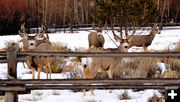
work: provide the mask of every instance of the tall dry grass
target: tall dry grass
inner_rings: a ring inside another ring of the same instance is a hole
[[[148,101],[149,102],[164,102],[164,98],[163,97],[159,97],[155,94],[154,93],[153,97],[149,98]]]
[[[113,78],[117,79],[120,78],[154,78],[156,74],[157,71],[159,71],[159,68],[157,64],[157,58],[143,58],[137,57],[139,58],[123,58],[123,59],[119,65],[117,65],[117,66],[114,70]],[[103,78],[108,78],[107,72],[102,72],[104,73],[98,73],[96,77],[94,77],[98,79]],[[118,59],[117,61],[119,61]]]

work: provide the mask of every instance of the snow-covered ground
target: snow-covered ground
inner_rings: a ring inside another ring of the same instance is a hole
[[[82,92],[73,92],[70,90],[33,90],[35,91],[31,91],[31,94],[19,95],[19,102],[27,102],[31,101],[42,102],[120,102],[118,101],[127,102],[147,102],[148,98],[152,97],[154,93],[158,96],[161,97],[160,93],[156,90],[148,90],[136,92],[132,92],[132,90],[127,90],[128,94],[131,98],[132,99],[126,100],[120,100],[120,96],[124,93],[125,90],[115,90],[114,89],[112,93],[109,93],[109,90],[95,90],[95,96],[92,96],[88,90],[86,97],[85,95],[84,97]],[[49,34],[50,40],[52,42],[57,42],[62,44],[73,50],[77,48],[89,49],[88,48],[88,36],[89,32],[87,31],[79,31],[79,32],[71,34],[72,33],[59,33]],[[164,50],[176,48],[175,47],[176,42],[180,41],[180,30],[178,29],[172,29],[170,30],[162,30],[161,33],[156,35],[152,43],[148,48],[148,50]],[[32,75],[30,69],[26,68],[23,67],[22,63],[18,63],[18,78],[21,79],[31,79]],[[21,39],[19,35],[13,35],[9,36],[0,36],[0,49],[5,48],[7,42],[11,41],[12,42],[17,42]],[[109,37],[109,36],[115,41],[111,32],[112,31],[104,31],[103,34],[105,38],[105,43],[104,47],[107,48],[115,48],[116,46],[113,42]],[[0,64],[0,79],[7,79],[7,64]],[[68,78],[68,73],[55,73],[57,74],[52,74],[52,79],[59,79]],[[131,52],[136,52],[143,51],[143,47],[133,47],[128,51]],[[43,72],[41,72],[41,79],[45,79],[47,75]],[[164,68],[161,70],[165,71],[163,64],[158,64]],[[140,31],[135,32],[138,34]],[[119,45],[118,41],[116,43]]]

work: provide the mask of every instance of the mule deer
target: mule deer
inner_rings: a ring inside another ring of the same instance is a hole
[[[109,78],[113,78],[113,72],[114,70],[117,66],[121,62],[122,58],[118,58],[114,57],[112,58],[102,57],[100,58],[92,58],[92,61],[90,65],[85,68],[87,69],[85,69],[83,78],[94,78],[96,75],[98,71],[108,71],[108,74]],[[115,36],[114,35],[115,39],[116,39],[120,42],[120,46],[119,44],[118,48],[114,48],[102,49],[98,49],[98,51],[105,52],[128,52],[128,39],[124,39],[118,36],[114,33],[114,28],[112,31]],[[94,95],[93,91],[91,90],[92,95]],[[85,90],[83,90],[84,94],[85,96]],[[96,50],[97,52],[97,49]],[[110,91],[111,93],[111,90]]]
[[[161,33],[157,30],[156,26],[157,28],[157,24],[153,24],[155,25],[152,27],[152,30],[150,34],[148,35],[132,35],[129,41],[128,49],[129,48],[133,47],[131,46],[143,47],[144,49],[144,51],[146,51],[148,46],[151,45],[152,42],[156,34],[160,34]]]
[[[93,29],[97,31],[95,32],[93,32],[89,33],[88,37],[89,47],[90,49],[93,45],[93,47],[98,48],[103,48],[105,40],[104,39],[103,34],[102,36],[102,31],[106,29],[107,23],[106,23],[103,28],[98,28],[93,25]]]
[[[26,24],[22,24],[21,26],[21,30],[19,32],[20,36],[24,39],[21,40],[23,44],[23,46],[22,50],[25,51],[29,51],[46,52],[51,51],[51,42],[49,40],[48,34],[47,37],[43,36],[44,34],[44,27],[42,24],[42,30],[33,36],[28,35],[25,31],[24,25]],[[32,70],[33,76],[33,80],[35,77],[34,72],[35,74],[35,69],[38,70],[38,80],[40,77],[40,73],[43,66],[47,67],[46,68],[46,72],[47,78],[48,80],[48,73],[50,73],[50,80],[51,78],[51,73],[50,62],[50,58],[48,57],[33,56],[33,57],[28,56],[27,59],[28,59],[27,62],[28,68],[29,66]]]

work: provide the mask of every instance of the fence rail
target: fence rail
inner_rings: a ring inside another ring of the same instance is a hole
[[[36,52],[24,51],[20,51],[22,52],[17,52],[17,58],[25,58],[27,56],[43,56],[46,57],[44,56],[56,57],[54,56],[59,57],[177,57],[175,58],[180,57],[180,52]],[[0,52],[0,56],[6,56],[7,55],[3,52]],[[1,61],[1,57],[0,58]]]
[[[0,63],[7,63],[8,67],[8,73],[9,79],[5,80],[0,80],[0,94],[5,94],[5,97],[13,97],[13,100],[9,100],[12,101],[17,102],[18,98],[18,94],[21,93],[21,94],[28,93],[32,90],[36,90],[36,89],[40,90],[45,89],[76,89],[163,89],[166,87],[176,86],[180,86],[180,78],[166,79],[157,79],[137,78],[115,79],[63,79],[59,79],[45,80],[46,79],[38,80],[37,79],[33,80],[28,79],[24,80],[17,79],[17,62],[26,61],[26,57],[29,56],[44,56],[42,57],[48,56],[53,57],[57,56],[62,57],[177,57],[175,58],[180,57],[180,52],[128,52],[124,53],[110,52],[18,52],[18,49],[16,48],[16,44],[12,44],[10,48],[7,49],[7,51],[0,51]]]
[[[121,79],[63,79],[39,80],[18,80],[0,80],[0,91],[21,91],[32,90],[39,89],[37,90],[48,89],[59,89],[63,90],[68,89],[164,89],[165,87],[176,86],[180,86],[180,80],[179,78],[171,79],[173,78],[168,79],[162,78],[156,79],[138,78],[125,78]],[[10,85],[12,86],[7,86],[6,88],[6,85]]]

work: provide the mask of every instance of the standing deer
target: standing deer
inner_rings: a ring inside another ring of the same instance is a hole
[[[51,47],[52,45],[50,41],[49,40],[48,34],[47,37],[43,36],[44,34],[44,27],[42,24],[42,30],[33,36],[28,35],[25,31],[24,24],[25,26],[25,23],[21,25],[21,31],[20,29],[19,33],[22,38],[21,42],[23,43],[23,47],[22,50],[25,51],[32,51],[43,52],[47,52],[51,51]],[[34,56],[28,56],[27,58],[27,62],[28,68],[29,66],[32,70],[33,75],[33,79],[35,79],[35,69],[38,70],[38,79],[40,79],[40,73],[43,66],[47,67],[46,68],[46,72],[47,78],[48,80],[48,73],[50,73],[50,80],[51,78],[51,74],[50,61],[50,57],[46,57]]]
[[[92,61],[90,65],[85,68],[87,69],[85,69],[83,78],[94,78],[96,75],[98,71],[108,71],[108,74],[109,78],[113,78],[113,73],[114,69],[118,66],[116,65],[119,65],[122,59],[123,58],[109,57],[111,58],[104,57],[100,57],[102,58],[92,58]],[[112,29],[112,31],[115,36],[114,35],[115,39],[116,39],[120,42],[120,46],[119,44],[118,48],[112,48],[104,49],[100,49],[97,51],[106,52],[128,52],[128,39],[124,39],[118,36],[114,33],[114,29]],[[94,95],[94,93],[91,89],[91,94]],[[85,90],[83,90],[84,94],[85,96]],[[112,92],[111,89],[110,92]]]
[[[103,34],[102,36],[102,31],[106,29],[107,24],[107,22],[103,28],[98,28],[93,25],[93,30],[96,30],[96,32],[93,32],[89,33],[88,38],[89,44],[89,48],[93,47],[92,46],[96,48],[103,48],[105,40],[104,39]]]
[[[146,51],[148,46],[151,45],[152,42],[156,34],[160,34],[161,33],[157,30],[156,26],[157,28],[157,24],[154,24],[153,28],[152,26],[152,30],[150,34],[148,35],[132,35],[130,39],[129,38],[129,43],[128,48],[131,48],[132,46],[143,47],[144,49],[144,51]]]

